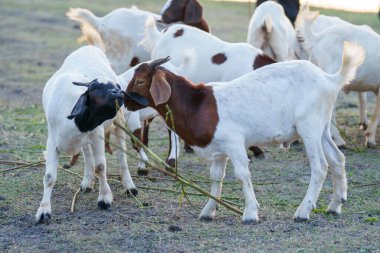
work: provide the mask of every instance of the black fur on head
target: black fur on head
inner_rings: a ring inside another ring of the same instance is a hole
[[[96,79],[88,83],[83,83],[73,82],[74,85],[84,86],[89,88],[80,96],[71,113],[67,118],[71,120],[74,119],[76,125],[81,132],[86,132],[94,129],[105,121],[114,118],[117,112],[124,102],[124,95],[119,85],[111,82],[101,82]]]

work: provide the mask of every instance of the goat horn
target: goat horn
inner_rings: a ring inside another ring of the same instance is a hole
[[[74,85],[88,87],[89,85],[88,81],[87,83],[77,82],[72,82]]]
[[[163,58],[157,59],[153,61],[148,64],[151,69],[153,70],[158,66],[167,62],[170,60],[170,56],[165,57],[167,58]]]

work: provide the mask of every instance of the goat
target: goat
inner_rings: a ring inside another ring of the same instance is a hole
[[[106,163],[104,145],[104,129],[109,128],[114,120],[122,123],[124,118],[120,107],[123,103],[124,94],[117,83],[117,78],[110,66],[105,55],[99,48],[92,46],[85,46],[75,51],[68,56],[61,67],[48,81],[43,91],[43,107],[46,115],[48,130],[47,146],[45,155],[46,163],[46,169],[43,181],[44,187],[43,199],[36,214],[36,220],[43,223],[51,218],[51,192],[56,181],[59,156],[63,152],[76,157],[82,149],[85,162],[85,171],[83,180],[81,184],[81,190],[93,189],[94,171],[99,179],[99,189],[98,206],[102,209],[108,209],[113,199],[112,194],[106,178]],[[120,151],[119,158],[123,182],[133,194],[138,194],[130,175],[124,152]],[[123,131],[116,131],[118,138],[118,144],[125,150],[125,137]]]
[[[379,91],[380,81],[380,74],[376,66],[380,59],[380,36],[367,26],[358,26],[346,22],[344,23],[335,25],[318,33],[313,32],[311,28],[314,19],[318,16],[318,12],[306,11],[300,12],[300,17],[297,19],[296,26],[298,41],[303,48],[307,53],[309,59],[318,66],[328,73],[334,73],[339,67],[339,63],[337,60],[341,55],[342,47],[344,41],[351,41],[362,45],[367,54],[367,56],[363,64],[358,70],[356,77],[351,84],[345,91],[356,91],[360,92],[373,91],[377,96],[376,108],[367,129],[365,131],[365,145],[370,148],[376,146],[375,138],[376,134],[376,130],[380,115],[380,96]],[[339,132],[335,126],[332,126],[331,132],[333,137],[338,145],[337,139],[344,144]],[[361,124],[366,125],[365,109],[361,100]]]
[[[263,52],[276,61],[283,61],[293,59],[295,59],[293,46],[296,38],[293,26],[285,14],[284,9],[281,5],[273,1],[268,1],[259,5],[255,10],[250,20],[248,29],[247,42],[255,47],[263,50]]]
[[[138,138],[145,146],[148,146],[148,135],[149,125],[153,119],[158,115],[157,111],[152,108],[146,108],[134,112],[126,110],[124,114],[125,116],[127,127],[133,132],[134,136]],[[177,162],[177,158],[179,155],[179,140],[177,135],[173,132],[169,130],[169,140],[170,146],[168,156],[166,160],[167,164],[171,166],[171,167],[175,167]],[[145,164],[148,160],[148,158],[141,146],[134,143],[133,147],[140,155],[141,160],[139,161],[137,171],[139,175],[147,175],[148,173]],[[142,64],[138,64],[130,69],[124,73],[118,76],[119,83],[122,89],[126,90],[128,84],[132,78],[135,70],[135,69]],[[179,73],[181,71],[186,68],[186,64],[182,64],[179,68],[169,63],[165,63],[165,67],[175,73]],[[140,124],[144,121],[144,125]]]
[[[149,101],[148,106],[155,108],[162,116],[166,115],[168,106],[173,114],[175,131],[183,139],[202,157],[213,160],[210,170],[212,183],[211,194],[220,199],[222,185],[227,161],[231,159],[236,177],[242,182],[245,199],[245,207],[242,219],[243,223],[254,223],[258,221],[258,204],[253,190],[246,151],[249,146],[288,143],[299,138],[303,139],[311,168],[311,178],[307,194],[294,215],[295,220],[308,220],[310,212],[314,208],[329,167],[333,170],[334,187],[332,200],[328,208],[328,212],[341,214],[341,204],[347,197],[347,183],[345,171],[345,158],[332,140],[329,130],[333,105],[342,86],[354,78],[356,69],[364,61],[364,50],[358,45],[346,43],[344,50],[341,67],[336,74],[327,74],[308,61],[291,61],[278,63],[266,66],[229,82],[218,82],[196,85],[184,78],[174,74],[159,65],[169,60],[169,58],[160,59],[138,66],[125,94],[138,94]],[[214,199],[210,199],[200,214],[201,219],[214,219],[217,205]],[[126,97],[123,105],[129,110],[138,110],[144,107]],[[171,126],[170,121],[166,123]]]
[[[202,17],[202,8],[196,0],[181,0],[168,3],[168,7],[164,9],[162,18],[164,23],[160,22],[161,16],[154,13],[138,9],[137,7],[116,9],[103,17],[97,17],[90,10],[79,8],[72,8],[65,14],[72,20],[78,22],[82,25],[89,25],[99,33],[105,45],[106,50],[105,52],[110,62],[112,67],[117,74],[121,74],[131,67],[143,62],[150,60],[150,55],[143,47],[138,44],[143,38],[144,30],[144,25],[148,17],[152,17],[161,29],[165,29],[172,23],[181,21],[190,25],[194,25],[201,26],[196,23],[199,19],[199,22],[209,29],[206,22]],[[82,29],[82,33],[86,33],[86,29]]]
[[[194,56],[197,60],[199,64],[192,64],[192,69],[186,70],[186,77],[195,83],[211,82],[216,81],[229,81],[252,71],[255,69],[274,62],[271,58],[263,54],[262,50],[256,48],[246,43],[232,43],[226,42],[210,34],[195,28],[189,26],[178,24],[173,25],[166,30],[159,32],[153,19],[149,18],[146,24],[145,39],[141,42],[151,54],[152,59],[161,57],[170,56],[172,64],[178,66],[184,62],[186,50],[193,50]]]

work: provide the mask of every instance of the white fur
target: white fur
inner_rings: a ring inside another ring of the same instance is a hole
[[[285,15],[283,7],[279,4],[273,1],[268,1],[259,5],[255,10],[250,20],[248,29],[247,42],[255,47],[263,50],[265,54],[266,54],[276,61],[282,61],[291,59],[295,59],[293,48],[295,37],[295,31],[290,21]]]
[[[106,161],[104,151],[104,131],[112,125],[113,120],[108,120],[90,132],[81,133],[73,121],[67,118],[81,95],[85,92],[87,88],[74,85],[72,82],[89,82],[97,78],[117,83],[117,77],[111,68],[105,55],[99,48],[92,46],[85,46],[71,53],[65,60],[61,68],[50,78],[45,87],[43,93],[43,106],[46,116],[48,128],[48,135],[46,151],[46,170],[44,180],[44,192],[42,201],[36,215],[38,221],[42,215],[51,215],[51,207],[50,198],[53,187],[56,181],[59,156],[62,152],[71,155],[77,155],[82,148],[85,161],[85,169],[84,178],[81,185],[83,189],[89,188],[93,189],[94,171],[95,166],[101,166],[105,168],[98,171],[99,183],[99,194],[98,201],[103,201],[110,204],[112,201],[112,194],[106,179]],[[120,150],[119,159],[123,180],[127,187],[131,189],[136,188],[130,176],[125,153]],[[125,137],[123,131],[117,131],[118,140],[118,144],[125,149]],[[123,123],[124,119],[122,112],[120,111],[115,119]]]
[[[215,197],[220,198],[227,160],[231,159],[236,177],[242,182],[245,199],[245,207],[242,219],[246,223],[258,221],[258,204],[253,190],[246,151],[247,147],[264,145],[279,144],[301,138],[304,142],[311,168],[311,178],[308,190],[304,199],[294,215],[295,219],[309,219],[309,214],[316,204],[317,199],[327,173],[328,166],[332,169],[334,184],[333,198],[327,210],[336,213],[341,213],[341,204],[347,197],[347,182],[345,172],[345,159],[331,138],[329,130],[333,106],[339,91],[345,83],[352,79],[355,72],[364,59],[364,53],[362,48],[356,45],[346,44],[340,70],[334,74],[327,74],[314,65],[307,61],[291,61],[274,64],[267,66],[229,82],[220,82],[206,84],[213,87],[213,91],[216,101],[219,120],[212,141],[205,147],[191,146],[201,156],[212,160],[212,165],[210,171],[212,182],[211,192]],[[200,214],[201,218],[213,218],[216,211],[216,202],[210,199]],[[248,106],[250,110],[240,110]]]
[[[186,52],[191,49],[194,53],[193,57],[197,60],[197,64],[191,64],[186,71],[185,76],[195,83],[200,83],[216,81],[229,81],[252,71],[254,61],[257,55],[262,54],[262,51],[246,43],[230,43],[223,41],[216,37],[208,33],[196,28],[184,25],[178,24],[173,25],[164,32],[159,32],[153,19],[149,18],[146,24],[145,38],[142,42],[151,53],[152,59],[161,58],[171,56],[171,63],[178,66],[184,62],[186,57]],[[225,62],[219,65],[212,63],[211,58],[218,53],[224,53],[228,59]],[[174,38],[174,34],[183,28],[183,35]]]
[[[143,39],[144,33],[144,25],[147,18],[151,17],[155,20],[160,20],[162,16],[146,11],[140,10],[136,8],[122,8],[116,9],[103,17],[96,17],[93,13],[86,9],[76,8],[71,8],[66,14],[69,18],[82,24],[89,24],[99,33],[105,45],[107,58],[108,58],[114,71],[119,75],[130,68],[130,64],[133,57],[138,57],[140,62],[149,60],[150,58],[149,54],[143,47],[137,44]]]
[[[372,147],[376,145],[375,139],[377,126],[380,116],[380,97],[379,93],[380,79],[380,73],[377,66],[380,61],[380,36],[367,26],[359,26],[350,24],[346,22],[342,24],[335,25],[318,33],[313,32],[310,28],[317,13],[308,11],[301,13],[299,18],[296,24],[298,36],[303,38],[304,42],[301,44],[311,60],[311,61],[324,70],[329,73],[335,72],[339,67],[339,59],[342,54],[343,41],[348,41],[360,44],[365,50],[367,56],[363,64],[358,70],[356,77],[350,85],[345,87],[345,91],[360,91],[358,92],[372,91],[378,96],[375,111],[372,117],[368,128],[365,132],[367,146]],[[335,140],[341,138],[337,130],[332,129],[333,136]],[[361,113],[365,114],[365,109],[361,106]],[[360,101],[363,102],[363,96]]]

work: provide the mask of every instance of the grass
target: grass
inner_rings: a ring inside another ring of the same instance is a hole
[[[109,182],[115,198],[111,212],[98,211],[96,204],[97,192],[79,194],[75,214],[70,214],[71,199],[81,183],[81,179],[60,169],[52,197],[53,218],[50,225],[34,225],[34,216],[42,196],[44,167],[33,167],[0,174],[0,251],[10,252],[73,251],[155,252],[176,251],[192,252],[199,251],[219,252],[224,251],[250,252],[254,251],[309,252],[377,252],[379,247],[380,188],[378,184],[362,186],[380,181],[380,149],[355,151],[351,149],[345,150],[349,189],[348,202],[343,205],[343,214],[339,217],[325,214],[325,209],[331,200],[332,184],[330,172],[320,195],[317,208],[312,212],[310,222],[293,223],[292,216],[306,192],[310,176],[310,170],[302,144],[291,148],[287,153],[269,147],[266,159],[260,160],[254,159],[250,166],[257,198],[261,206],[259,212],[261,222],[254,226],[245,226],[241,224],[240,218],[222,207],[218,211],[216,219],[212,222],[206,223],[198,220],[199,211],[206,202],[206,197],[189,195],[194,208],[177,194],[155,190],[140,189],[138,199],[146,205],[142,208],[132,199],[128,198],[119,183]],[[25,161],[37,161],[42,159],[47,135],[45,118],[41,104],[42,89],[47,80],[60,66],[65,56],[77,48],[76,39],[81,33],[64,15],[69,7],[87,7],[99,15],[104,15],[115,8],[137,4],[142,9],[158,12],[164,1],[132,0],[116,0],[106,4],[102,1],[54,1],[38,0],[32,1],[2,0],[0,13],[0,160]],[[253,6],[246,4],[201,1],[214,34],[228,41],[244,41]],[[356,96],[343,96],[338,103],[338,122],[347,135],[362,148],[364,140],[362,132],[357,129],[358,109],[347,105],[357,105]],[[197,180],[209,179],[208,170],[210,164],[195,155],[181,154],[179,168],[186,177]],[[168,145],[167,132],[159,120],[154,120],[152,128],[150,147],[161,157],[165,157]],[[326,10],[320,10],[323,14],[336,15],[356,24],[366,23],[379,32],[380,23],[375,14],[358,14]],[[241,187],[233,175],[232,168],[229,163],[222,195],[239,198],[233,202],[244,205]],[[134,178],[136,185],[177,190],[179,184],[166,180],[152,181],[142,178]],[[109,174],[117,174],[119,169],[114,155],[107,155]],[[79,174],[83,174],[83,158],[70,170]],[[136,159],[130,156],[128,162],[132,175],[136,174]],[[209,189],[211,183],[199,182],[204,189]],[[14,166],[0,164],[0,171]],[[70,159],[64,156],[60,160],[61,166]],[[170,226],[177,226],[182,230],[171,232]],[[151,176],[164,177],[156,171]]]

